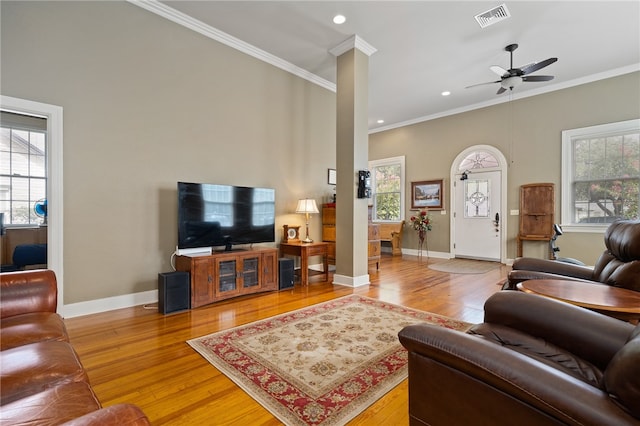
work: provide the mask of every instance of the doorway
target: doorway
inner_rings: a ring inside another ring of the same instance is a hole
[[[478,145],[467,148],[458,155],[452,164],[451,171],[451,190],[452,204],[450,245],[450,252],[452,257],[505,262],[506,244],[506,186],[507,164],[504,156],[497,148],[487,145]]]
[[[63,132],[63,107],[6,96],[0,96],[0,108],[6,110],[20,114],[33,115],[46,118],[47,128],[47,136],[46,141],[48,177],[46,190],[47,200],[47,267],[55,272],[58,286],[58,312],[63,314],[64,288],[63,259]]]

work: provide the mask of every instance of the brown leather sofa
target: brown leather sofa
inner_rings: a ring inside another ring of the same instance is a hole
[[[89,383],[87,375],[76,352],[70,344],[64,321],[57,313],[57,284],[55,274],[49,270],[0,273],[0,425],[111,425],[126,426],[150,425],[149,420],[138,407],[128,404],[120,404],[102,408]]]
[[[515,260],[504,289],[515,289],[518,283],[532,279],[555,279],[594,282],[640,291],[640,221],[627,220],[615,222],[608,227],[604,237],[606,249],[600,257],[593,268],[550,260],[530,258],[519,258]]]
[[[466,333],[426,324],[407,326],[399,334],[400,341],[409,353],[409,412],[411,425],[618,425],[640,425],[640,327],[565,303],[521,292],[503,291],[492,295],[485,304],[485,322],[474,326]]]

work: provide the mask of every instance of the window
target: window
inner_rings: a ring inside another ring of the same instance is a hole
[[[4,225],[34,225],[42,223],[43,219],[34,211],[34,205],[39,201],[46,200],[47,177],[46,138],[46,119],[32,116],[17,114],[2,110],[0,129],[0,213],[4,213]]]
[[[564,131],[562,133],[563,172],[562,181],[562,225],[573,226],[572,230],[601,230],[617,219],[639,219],[638,207],[640,196],[639,186],[640,180],[640,119]]]
[[[382,221],[397,222],[404,219],[404,206],[405,202],[404,197],[404,178],[405,160],[404,156],[382,159],[369,162],[369,166],[372,177],[372,198],[373,202],[372,217],[372,221]]]

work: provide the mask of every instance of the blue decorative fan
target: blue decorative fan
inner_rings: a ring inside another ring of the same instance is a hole
[[[43,225],[47,225],[47,201],[46,199],[42,199],[38,201],[37,201],[34,206],[34,211],[37,216],[43,218]]]

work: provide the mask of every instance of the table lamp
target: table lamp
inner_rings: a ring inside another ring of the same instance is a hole
[[[297,204],[296,213],[304,213],[306,216],[306,238],[302,241],[306,243],[310,243],[314,241],[309,237],[309,221],[311,213],[319,213],[316,203],[315,199],[300,199]]]

